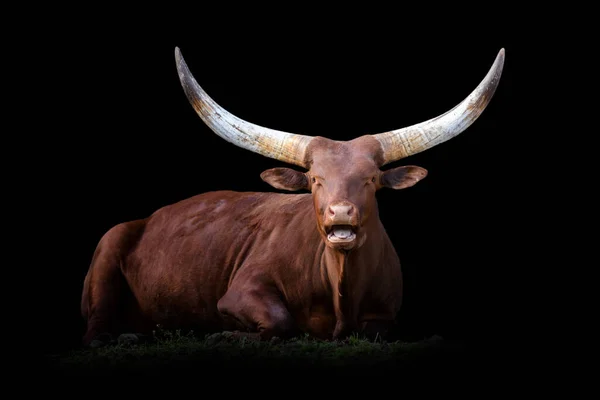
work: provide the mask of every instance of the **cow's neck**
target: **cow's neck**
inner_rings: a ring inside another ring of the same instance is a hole
[[[376,227],[380,225],[378,220],[374,219],[371,223],[372,227],[362,227],[368,229],[369,237],[364,245],[349,252],[338,251],[325,246],[323,257],[323,265],[332,291],[333,301],[337,322],[334,337],[342,335],[355,328],[357,323],[357,312],[364,293],[361,288],[360,282],[364,282],[369,276],[368,268],[377,262],[378,253],[375,247],[368,244],[378,241]]]

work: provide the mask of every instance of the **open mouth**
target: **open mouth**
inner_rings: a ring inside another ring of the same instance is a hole
[[[330,242],[335,243],[345,243],[354,241],[356,238],[355,228],[350,225],[334,225],[326,229],[327,234],[327,238]]]

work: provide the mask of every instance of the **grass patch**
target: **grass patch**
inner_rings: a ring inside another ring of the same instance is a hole
[[[95,349],[80,349],[49,356],[48,361],[53,371],[61,374],[80,376],[106,374],[159,374],[203,369],[217,372],[225,369],[240,368],[244,370],[266,368],[281,370],[303,368],[351,369],[376,370],[383,368],[439,364],[453,354],[458,354],[460,349],[435,336],[414,342],[393,342],[371,341],[354,336],[342,341],[326,341],[314,339],[307,336],[288,340],[255,341],[222,333],[198,337],[177,332],[162,332],[160,336],[156,335],[147,343],[109,345]]]

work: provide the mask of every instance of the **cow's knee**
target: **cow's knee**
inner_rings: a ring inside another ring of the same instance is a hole
[[[218,311],[224,315],[235,319],[250,331],[258,332],[261,339],[268,340],[275,336],[283,338],[288,337],[293,334],[295,325],[292,317],[287,309],[281,301],[279,297],[268,292],[254,291],[247,294],[229,290],[219,301],[217,305]]]
[[[294,322],[287,308],[282,304],[266,304],[267,309],[263,316],[257,321],[257,328],[261,338],[267,340],[274,337],[286,338],[294,334]]]

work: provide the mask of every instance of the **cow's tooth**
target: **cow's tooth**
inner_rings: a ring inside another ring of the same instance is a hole
[[[333,228],[333,234],[337,237],[343,239],[344,239],[351,236],[353,234],[352,233],[351,229],[345,228],[341,228],[335,227],[337,228]]]

